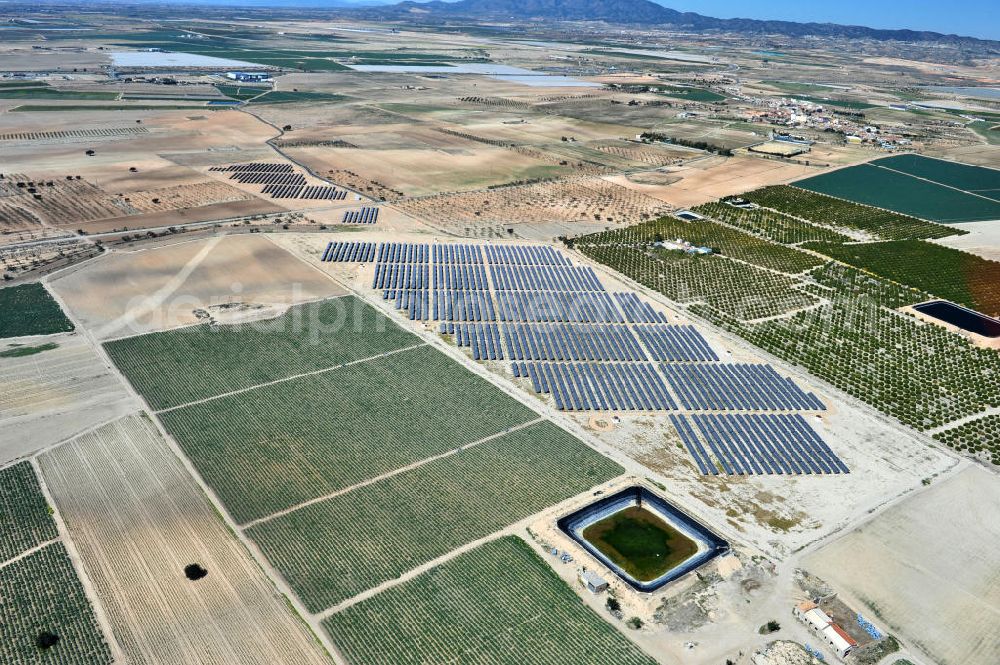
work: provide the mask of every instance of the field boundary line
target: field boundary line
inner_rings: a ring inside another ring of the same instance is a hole
[[[392,350],[368,357],[347,362],[329,367],[298,374],[243,388],[160,410],[153,412],[157,415],[235,395],[240,394],[305,377],[312,376],[344,368],[416,349],[427,345],[426,341],[409,346]]]
[[[946,423],[937,427],[925,430],[924,433],[931,436],[956,428],[973,421],[983,418],[996,415],[1000,415],[1000,407],[992,407],[975,414],[970,414]]]
[[[51,545],[61,542],[61,536],[57,536],[57,537],[34,546],[24,551],[10,559],[2,562],[0,562],[0,570],[1,570]]]
[[[995,199],[979,194],[971,190],[965,190],[933,180],[929,178],[890,168],[890,167],[868,163],[870,165],[895,173],[906,176],[960,192],[966,194],[982,198],[994,203],[1000,203],[1000,200]]]
[[[308,500],[266,516],[253,520],[242,525],[241,529],[248,529],[276,518],[289,514],[298,510],[356,490],[421,467],[429,463],[454,455],[460,451],[469,449],[547,420],[540,415],[533,419],[506,429],[483,438],[409,464],[330,493]]]

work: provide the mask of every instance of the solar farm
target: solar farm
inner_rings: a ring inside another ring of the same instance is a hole
[[[617,411],[698,413],[805,413],[825,411],[822,401],[767,365],[723,362],[694,326],[672,324],[631,292],[608,293],[592,267],[576,265],[563,253],[550,247],[526,245],[454,245],[395,243],[367,244],[329,242],[320,259],[329,262],[374,262],[373,289],[411,321],[437,322],[438,330],[478,361],[510,361],[511,374],[541,396],[549,396],[560,412]],[[802,418],[770,420],[750,417],[737,421],[749,434],[749,444],[723,450],[711,439],[715,462],[693,436],[686,441],[702,474],[788,473],[848,473],[848,469]],[[793,464],[774,464],[772,458],[796,458]],[[682,436],[690,432],[682,420],[674,420]]]
[[[155,1],[119,11],[109,5],[86,12],[14,2],[0,8],[0,642],[0,665],[803,665],[996,665],[1000,660],[1000,521],[992,507],[1000,496],[1000,119],[989,87],[1000,42],[923,32],[889,40],[839,36],[833,23],[804,40],[776,19],[764,38],[731,19],[725,32],[648,20],[546,20],[554,12],[591,14],[601,2],[532,3],[533,20],[489,2],[252,9],[210,0],[196,12]],[[816,631],[798,619],[808,598],[835,623]]]

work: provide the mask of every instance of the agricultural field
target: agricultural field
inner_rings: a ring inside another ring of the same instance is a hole
[[[99,340],[155,331],[203,322],[198,313],[210,313],[218,322],[240,317],[264,318],[268,314],[275,316],[291,305],[341,295],[345,292],[333,282],[262,236],[248,234],[178,242],[164,246],[110,254],[52,280],[50,286],[74,317]]]
[[[294,306],[278,318],[221,326],[203,325],[113,340],[103,345],[110,357],[154,410],[164,409],[308,372],[332,367],[416,344],[418,338],[396,326],[370,306],[352,296]]]
[[[42,543],[55,539],[58,535],[54,521],[48,512],[49,508],[40,487],[33,468],[30,462],[25,461],[0,469],[0,562],[7,561],[24,552]]]
[[[437,195],[403,201],[399,206],[403,211],[438,227],[458,232],[486,227],[555,222],[582,222],[635,223],[657,217],[669,211],[669,206],[651,197],[596,177],[558,180],[525,185],[504,186],[479,191]]]
[[[69,90],[46,86],[44,87],[12,88],[0,88],[0,99],[18,99],[73,100],[93,100],[106,101],[117,100],[121,94],[114,92],[91,90],[87,91]]]
[[[929,487],[888,508],[868,522],[804,557],[802,566],[858,602],[857,610],[875,619],[877,625],[886,626],[930,662],[945,665],[987,664],[1000,662],[1000,585],[993,552],[1000,536],[1000,527],[982,507],[1000,503],[1000,488],[993,473],[972,464],[960,472],[942,480],[934,480]]]
[[[853,229],[867,233],[874,239],[896,240],[905,239],[930,239],[964,234],[964,231],[887,210],[859,204],[792,186],[780,185],[768,187],[742,194],[743,198],[760,205],[834,230]]]
[[[110,372],[101,359],[82,336],[72,335],[59,340],[58,347],[37,354],[0,357],[0,464],[31,453],[122,414],[135,407],[119,378]]]
[[[829,301],[811,310],[798,312],[784,319],[748,324],[717,309],[699,304],[690,310],[781,358],[799,365],[843,391],[918,430],[928,430],[1000,405],[1000,356],[993,350],[972,346],[963,337],[893,310],[931,298],[928,294],[903,287],[843,265],[830,264],[812,273],[817,285],[813,290]]]
[[[678,251],[663,250],[619,244],[614,236],[600,234],[603,240],[595,243],[589,235],[576,240],[575,247],[583,254],[620,272],[630,278],[683,304],[703,302],[728,315],[744,321],[783,315],[816,304],[816,298],[798,288],[800,283],[794,278],[716,255],[700,256],[684,254]]]
[[[876,206],[907,215],[942,223],[968,222],[1000,219],[1000,171],[981,167],[956,165],[941,161],[908,155],[870,162],[826,173],[796,182],[796,187],[866,205]]]
[[[797,274],[821,265],[823,261],[812,255],[768,241],[708,220],[681,220],[674,217],[662,217],[653,221],[643,223],[623,229],[593,234],[581,238],[576,242],[596,245],[623,244],[631,246],[649,246],[655,241],[682,239],[696,245],[711,247],[714,252],[772,270],[792,274]]]
[[[975,419],[955,427],[935,434],[934,438],[961,452],[982,456],[990,460],[994,465],[1000,465],[1000,416],[995,415]]]
[[[695,207],[693,211],[707,217],[736,227],[747,232],[774,242],[793,245],[809,241],[836,242],[849,242],[852,238],[834,230],[814,224],[765,208],[747,209],[738,207],[722,202],[711,202]]]
[[[251,526],[247,531],[313,612],[327,608],[504,527],[621,474],[624,469],[549,422],[542,421],[377,482]]]
[[[66,665],[100,665],[112,662],[112,657],[63,543],[53,543],[18,560],[0,567],[0,645],[0,662],[21,665],[31,665],[57,662]],[[43,632],[59,638],[56,643],[46,649],[39,649],[38,642]]]
[[[41,469],[118,640],[129,662],[168,665],[179,663],[252,663],[262,665],[319,665],[331,661],[302,620],[297,617],[238,539],[229,531],[200,488],[145,415],[132,415],[108,424],[64,444],[40,457]],[[185,580],[183,568],[195,562],[209,573],[202,580]]]
[[[355,364],[162,413],[159,417],[239,523],[245,523],[481,439],[534,419],[536,414],[489,383],[473,375],[431,347],[424,346]]]
[[[578,665],[582,663],[616,663],[622,665],[652,665],[656,662],[620,634],[601,617],[581,603],[576,595],[524,541],[512,535],[483,544],[414,578],[332,615],[323,624],[347,657],[354,665],[414,665],[432,662],[472,662],[502,665]]]
[[[986,260],[976,255],[918,240],[903,240],[890,242],[854,244],[808,243],[806,247],[844,263],[965,306],[992,317],[1000,316],[1000,262]]]
[[[56,301],[41,283],[34,282],[0,289],[0,309],[4,314],[0,319],[0,338],[54,334],[73,330],[74,326],[65,315]]]

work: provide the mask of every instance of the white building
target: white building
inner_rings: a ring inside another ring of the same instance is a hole
[[[793,610],[793,615],[805,624],[814,634],[825,642],[842,660],[858,646],[857,642],[852,638],[827,614],[813,602],[806,601],[797,605]]]

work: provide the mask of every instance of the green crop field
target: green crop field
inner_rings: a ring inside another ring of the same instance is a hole
[[[0,310],[3,314],[0,318],[0,338],[50,334],[71,331],[75,328],[62,311],[58,304],[41,283],[36,282],[0,289]]]
[[[781,185],[766,187],[741,195],[745,199],[765,207],[824,226],[852,229],[867,232],[875,237],[888,240],[917,238],[922,239],[939,238],[954,235],[964,235],[966,231],[886,210],[839,199],[798,187],[805,181],[800,181],[796,187]]]
[[[612,231],[600,232],[583,237],[577,242],[596,245],[621,244],[647,246],[655,241],[682,239],[697,245],[711,247],[716,253],[777,271],[793,274],[800,273],[822,264],[822,260],[810,254],[777,244],[708,220],[685,221],[672,217],[663,217],[655,220]]]
[[[746,209],[737,207],[721,202],[710,202],[691,209],[697,213],[739,228],[745,231],[772,241],[784,244],[796,244],[809,241],[846,242],[852,240],[848,236],[826,227],[796,219],[787,215],[766,208]]]
[[[512,536],[488,542],[408,581],[331,616],[322,624],[353,665],[423,665],[429,663],[476,663],[484,665],[579,665],[586,664],[652,665],[656,662],[580,601],[576,595],[524,541]]]
[[[796,287],[799,283],[795,278],[778,274],[719,256],[692,256],[669,250],[654,250],[641,246],[630,246],[617,242],[613,231],[600,243],[592,242],[592,236],[584,236],[576,241],[576,248],[586,255],[609,266],[636,281],[680,303],[704,302],[739,319],[750,320],[783,314],[815,304],[816,299]]]
[[[0,89],[15,88],[35,88],[48,86],[47,82],[35,80],[14,80],[10,81],[0,81]]]
[[[686,99],[691,101],[709,103],[722,101],[727,98],[723,95],[707,89],[676,86],[651,86],[657,92],[669,97]]]
[[[301,597],[311,612],[329,607],[473,541],[621,474],[624,469],[545,420],[385,479],[250,527],[247,532]]]
[[[55,543],[0,569],[0,663],[23,665],[47,664],[74,665],[99,665],[112,662],[111,654],[96,621],[91,607],[62,543]],[[58,642],[46,650],[38,649],[37,640],[42,631],[58,636]]]
[[[856,398],[917,429],[926,430],[1000,405],[1000,354],[993,350],[974,347],[963,337],[893,310],[931,298],[930,294],[898,286],[877,277],[840,264],[830,264],[812,273],[817,283],[814,290],[829,299],[829,303],[785,318],[753,324],[744,323],[714,308],[694,304],[691,311],[744,338],[772,354],[804,368]]]
[[[249,521],[491,435],[537,417],[533,411],[432,348],[425,346],[323,373],[307,376],[160,414],[161,420],[239,522]]]
[[[251,100],[251,104],[272,104],[302,102],[325,102],[330,103],[346,101],[352,99],[347,96],[330,93],[316,92],[275,91],[271,91]]]
[[[969,165],[932,158],[919,155],[908,154],[888,157],[876,160],[870,163],[880,167],[902,172],[920,178],[924,178],[940,184],[985,196],[1000,201],[1000,170],[986,167]]]
[[[993,464],[1000,465],[1000,415],[992,415],[970,421],[951,429],[935,434],[934,438],[961,452],[985,455]]]
[[[963,305],[993,317],[1000,316],[1000,262],[990,261],[969,253],[918,240],[855,244],[809,243],[807,247],[842,262]]]
[[[373,308],[353,296],[293,307],[276,319],[226,326],[203,325],[115,340],[103,345],[113,361],[155,410],[163,409],[302,373],[323,369],[419,343],[419,338],[397,326]]]
[[[48,511],[48,506],[40,487],[32,465],[28,462],[22,462],[0,470],[0,563],[11,559],[29,549],[58,536],[55,524]]]
[[[951,223],[1000,219],[1000,201],[954,188],[955,184],[940,184],[924,178],[937,177],[939,171],[943,180],[954,182],[962,179],[963,169],[910,159],[898,165],[919,173],[912,175],[882,166],[883,160],[844,168],[795,182],[796,187],[862,204],[888,209],[899,213],[942,223]],[[972,186],[981,187],[993,179],[988,169],[977,177],[969,176]],[[974,170],[978,167],[965,167]]]
[[[0,358],[23,357],[33,355],[58,348],[59,345],[55,343],[47,343],[34,346],[13,345],[1,351],[0,352]]]
[[[117,100],[120,96],[119,92],[96,91],[82,91],[58,89],[50,87],[31,87],[15,89],[0,88],[0,98],[7,99],[21,98],[30,99],[75,100],[99,100],[104,101]]]
[[[832,99],[823,97],[795,94],[794,98],[798,100],[807,101],[815,104],[840,108],[845,108],[853,110],[861,110],[873,108],[877,106],[870,103],[852,100]]]
[[[101,111],[150,111],[173,110],[213,110],[213,108],[205,105],[178,105],[164,104],[160,105],[124,103],[120,104],[64,104],[60,105],[54,104],[43,105],[39,104],[27,104],[14,107],[9,111],[16,112],[73,112],[88,111],[92,112]]]
[[[271,91],[270,87],[253,87],[234,85],[216,85],[215,88],[222,94],[233,99],[244,101],[254,98]]]

